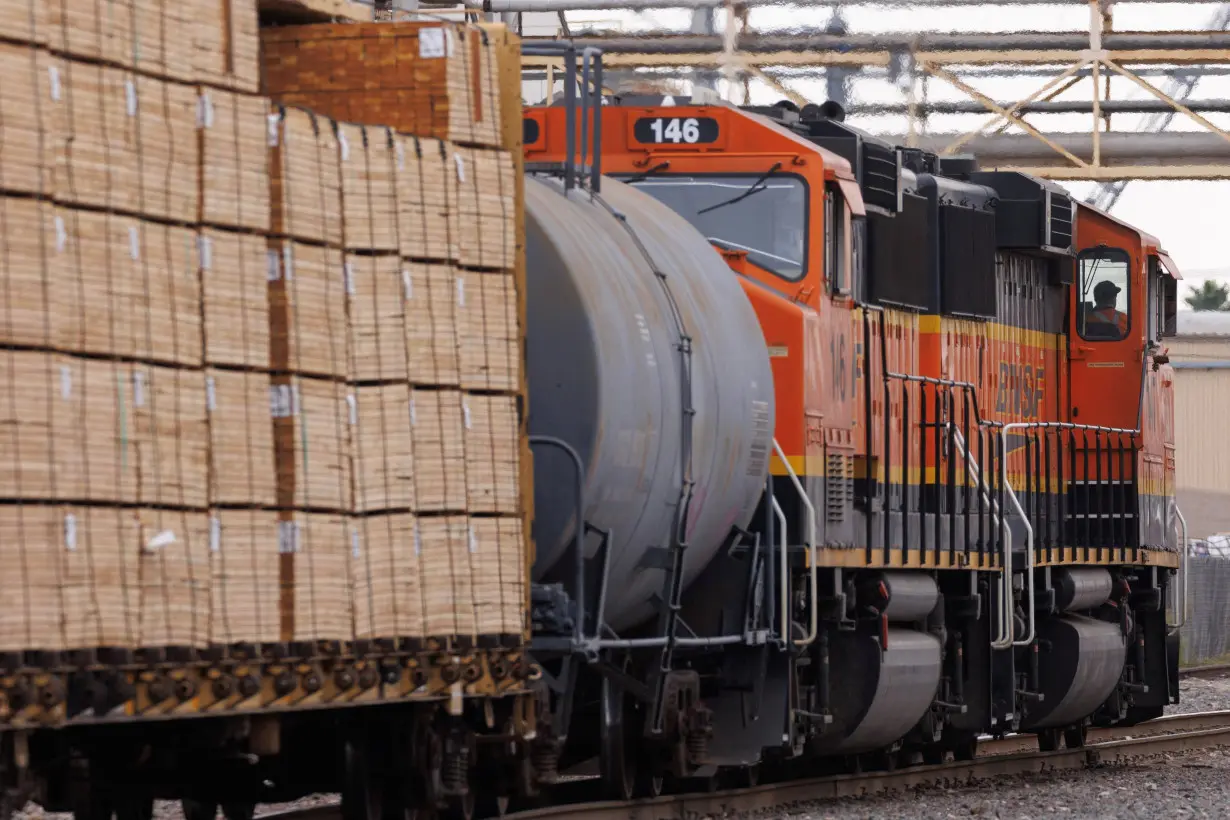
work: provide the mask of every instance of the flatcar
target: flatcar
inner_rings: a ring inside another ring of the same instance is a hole
[[[603,97],[588,89],[578,98],[526,111],[530,425],[535,451],[534,655],[546,674],[534,764],[540,781],[597,757],[607,793],[620,799],[719,778],[753,781],[765,762],[781,773],[971,757],[980,733],[1036,732],[1043,749],[1083,744],[1087,726],[1141,722],[1177,700],[1178,627],[1182,617],[1182,518],[1174,499],[1173,375],[1162,342],[1174,332],[1178,270],[1155,238],[1037,178],[887,143],[848,124],[837,105],[739,107],[683,97]]]

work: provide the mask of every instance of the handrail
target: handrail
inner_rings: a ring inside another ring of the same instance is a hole
[[[1007,527],[1003,527],[1005,538],[1003,565],[1001,574],[1003,590],[1000,595],[999,608],[999,620],[996,639],[990,645],[995,649],[1007,649],[1013,645],[1014,637],[1013,620],[1011,608],[1012,596],[1011,591],[1012,561],[1011,530]],[[978,483],[980,495],[991,511],[992,517],[998,528],[1002,518],[997,502],[982,484],[981,477],[981,467],[971,455],[967,444],[959,429],[950,421],[948,426],[961,452],[968,471],[972,473],[973,480]]]
[[[1013,640],[1013,646],[1027,646],[1033,643],[1036,636],[1036,602],[1035,553],[1033,543],[1033,528],[1007,478],[1007,461],[1006,454],[1008,451],[1007,436],[1012,429],[1024,429],[1037,426],[1033,423],[1011,423],[1003,426],[1000,430],[1003,444],[1002,451],[1006,456],[1001,461],[1001,477],[1002,487],[1025,528],[1026,586],[1028,602],[1028,637],[1023,640]]]
[[[1180,594],[1176,594],[1176,613],[1177,623],[1173,624],[1171,628],[1180,628],[1185,625],[1188,605],[1188,559],[1189,555],[1188,534],[1188,526],[1185,518],[1176,503],[1175,510],[1177,518],[1180,525],[1181,535],[1179,546],[1181,551],[1180,556],[1179,580],[1176,588]]]
[[[789,581],[788,552],[787,520],[783,510],[775,497],[771,497],[772,511],[778,522],[780,532],[779,539],[780,592],[781,600],[780,606],[781,634],[781,640],[785,643],[789,641],[790,630]]]
[[[818,567],[816,513],[814,506],[801,482],[786,457],[778,441],[774,438],[773,443],[775,452],[781,460],[801,501],[807,512],[807,539],[810,555],[810,621],[809,632],[806,638],[795,640],[794,645],[801,647],[808,646],[816,640],[819,630],[818,595]]]

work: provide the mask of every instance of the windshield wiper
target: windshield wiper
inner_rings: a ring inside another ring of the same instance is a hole
[[[643,181],[656,174],[662,171],[669,169],[670,165],[670,161],[664,161],[655,165],[638,175],[623,180],[624,183],[631,185]]]
[[[710,212],[723,207],[737,203],[745,199],[762,190],[766,190],[768,186],[764,184],[769,178],[781,169],[782,163],[776,163],[750,186],[747,190],[733,198],[697,211],[698,215]]]

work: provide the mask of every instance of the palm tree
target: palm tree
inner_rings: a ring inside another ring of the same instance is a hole
[[[1206,280],[1199,289],[1192,288],[1185,300],[1193,311],[1230,311],[1230,285],[1217,283],[1211,280]]]

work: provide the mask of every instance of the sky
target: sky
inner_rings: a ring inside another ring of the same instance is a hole
[[[1114,207],[1113,214],[1157,236],[1183,271],[1186,286],[1209,278],[1230,281],[1230,261],[1225,250],[1226,216],[1230,209],[1230,181],[1133,181]],[[887,9],[871,5],[846,7],[841,11],[851,33],[938,31],[996,32],[1089,30],[1089,12],[1086,3],[1069,1],[1055,6],[982,6],[941,9],[909,7]],[[1220,8],[1213,3],[1173,4],[1129,3],[1115,6],[1113,25],[1117,31],[1205,30]],[[691,13],[683,9],[640,12],[571,12],[568,19],[574,31],[588,23],[631,33],[641,30],[688,30]],[[833,11],[824,7],[752,7],[751,27],[761,31],[808,27],[823,28]],[[978,78],[970,83],[987,95],[1004,103],[1023,98],[1047,82],[1048,77]],[[905,102],[904,90],[885,79],[871,77],[856,79],[851,87],[851,101]],[[1043,132],[1089,130],[1089,115],[1033,115],[1029,121]],[[932,117],[929,131],[965,133],[985,121],[985,114]],[[877,133],[905,133],[904,117],[851,117],[850,122]],[[1192,96],[1199,99],[1230,97],[1230,76],[1202,77]],[[823,79],[793,78],[787,83],[806,98],[823,101],[825,93]],[[927,98],[934,100],[968,100],[962,93],[933,78],[926,86]],[[1113,99],[1147,99],[1148,94],[1124,78],[1112,79]],[[1112,120],[1113,130],[1135,131],[1141,127],[1143,115],[1116,115]],[[782,95],[762,83],[752,85],[752,103],[773,103]],[[1057,99],[1090,99],[1092,91],[1091,81],[1082,82]],[[1197,131],[1202,127],[1181,115],[1173,120],[1169,131]],[[1065,186],[1081,200],[1094,189],[1093,183],[1069,183]],[[1204,115],[1222,129],[1230,129],[1230,113]],[[735,91],[735,102],[742,102],[742,90]],[[1152,82],[1163,86],[1166,79],[1158,77]]]

